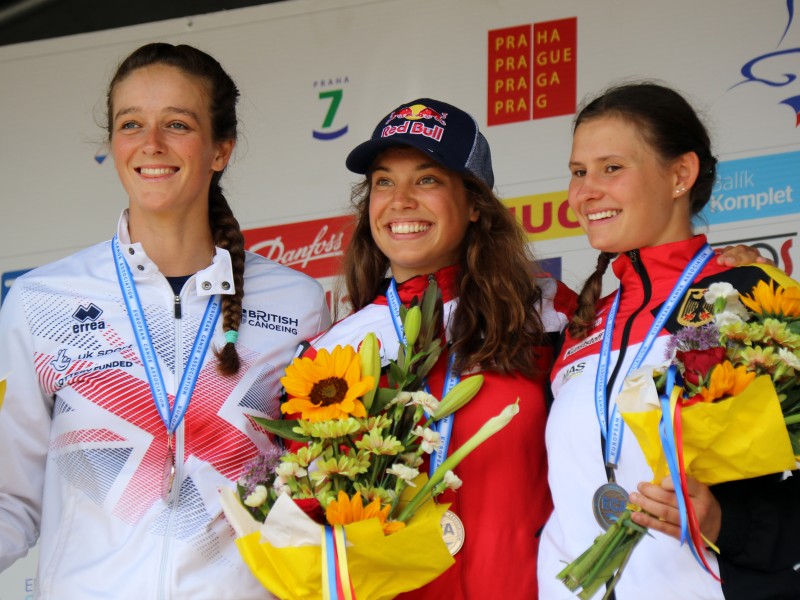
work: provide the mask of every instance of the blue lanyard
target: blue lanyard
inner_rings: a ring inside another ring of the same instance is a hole
[[[429,476],[432,476],[435,471],[444,461],[447,456],[451,439],[455,413],[453,413],[434,424],[433,429],[439,433],[441,441],[440,448],[431,454],[429,465]],[[399,341],[405,343],[405,337],[400,312],[401,303],[394,278],[392,278],[387,291],[387,300],[393,324]],[[442,393],[442,399],[460,380],[460,375],[454,372],[453,366],[455,361],[455,354],[450,354],[448,361],[448,365]],[[426,382],[426,391],[428,387]]]
[[[595,383],[595,403],[598,420],[606,445],[604,458],[606,465],[613,468],[617,465],[621,451],[624,429],[624,423],[615,404],[611,410],[610,420],[607,414],[608,400],[606,390],[614,324],[619,307],[621,290],[618,289],[606,320]],[[655,319],[625,375],[620,381],[618,388],[622,385],[627,374],[639,367],[650,350],[667,320],[698,274],[714,254],[709,244],[704,244],[686,267]]]
[[[170,436],[176,431],[186,412],[216,325],[220,311],[220,301],[217,295],[210,297],[207,307],[182,376],[172,409],[170,409],[169,400],[153,344],[130,269],[123,256],[117,235],[112,239],[112,246],[119,283],[146,372],[156,408]]]

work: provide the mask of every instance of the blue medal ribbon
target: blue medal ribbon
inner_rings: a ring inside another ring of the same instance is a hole
[[[117,235],[112,239],[112,246],[119,283],[146,373],[155,405],[169,436],[172,436],[180,424],[187,410],[220,313],[220,300],[218,294],[210,297],[179,385],[173,406],[170,408],[169,399],[145,317],[130,269],[122,253]]]
[[[606,415],[609,402],[606,391],[608,370],[609,366],[614,325],[619,306],[621,291],[618,289],[606,319],[595,384],[595,405],[601,432],[606,441],[604,460],[607,466],[615,468],[618,463],[622,445],[624,430],[624,423],[615,404],[611,410],[611,415]],[[713,256],[714,252],[708,244],[704,244],[686,267],[669,296],[662,306],[625,375],[619,382],[617,392],[630,372],[640,367],[644,359],[651,349],[660,332],[677,305],[699,273]]]

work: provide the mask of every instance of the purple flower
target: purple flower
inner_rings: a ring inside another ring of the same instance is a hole
[[[700,327],[685,327],[677,331],[670,339],[665,350],[665,358],[671,360],[674,356],[676,351],[705,350],[721,346],[720,339],[720,334],[718,328],[714,323],[711,323]]]
[[[275,476],[274,471],[275,467],[280,463],[280,458],[285,452],[278,447],[272,446],[244,464],[242,472],[238,482],[245,491],[244,498],[253,493],[257,485],[270,485]]]

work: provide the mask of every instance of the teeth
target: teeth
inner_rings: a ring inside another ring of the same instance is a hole
[[[430,224],[420,223],[394,223],[390,225],[391,233],[401,234],[416,233],[426,231],[430,228]]]
[[[609,210],[601,212],[587,215],[587,219],[590,221],[595,221],[616,216],[621,211],[613,210]]]
[[[156,176],[167,175],[175,172],[177,170],[173,168],[140,168],[140,174],[147,176]]]

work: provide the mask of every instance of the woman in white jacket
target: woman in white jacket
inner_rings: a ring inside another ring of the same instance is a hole
[[[281,375],[299,342],[327,328],[330,319],[321,287],[310,278],[244,250],[244,238],[218,183],[237,140],[237,87],[215,59],[193,47],[155,43],[138,48],[120,64],[108,90],[108,133],[118,176],[130,199],[113,238],[18,278],[0,312],[0,372],[9,373],[0,424],[0,569],[9,566],[39,540],[38,597],[63,599],[228,598],[239,600],[263,598],[265,593],[241,561],[217,501],[219,487],[233,484],[246,461],[271,445],[265,433],[251,422],[249,415],[277,417]]]

